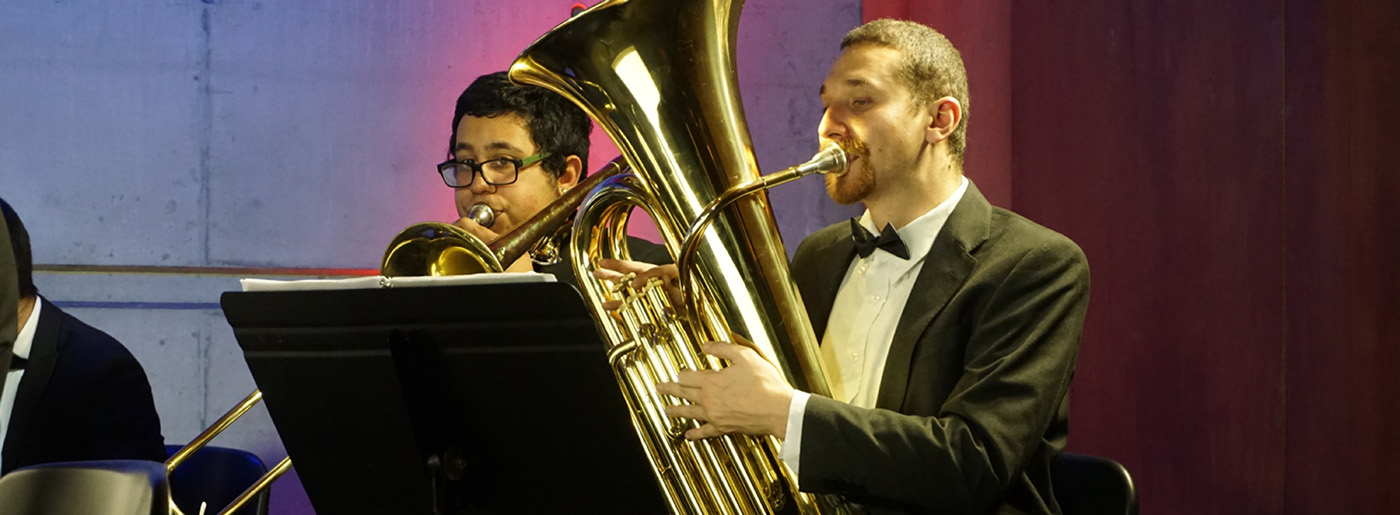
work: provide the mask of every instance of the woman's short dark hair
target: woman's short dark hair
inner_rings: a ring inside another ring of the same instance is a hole
[[[580,179],[588,172],[589,135],[592,129],[592,122],[581,109],[555,93],[540,87],[514,84],[508,79],[506,71],[479,76],[458,98],[452,124],[452,132],[448,152],[451,156],[456,143],[457,127],[464,116],[492,118],[507,114],[515,114],[524,119],[531,137],[543,152],[551,152],[551,156],[542,161],[543,168],[558,177],[563,173],[567,155],[577,155],[583,163]]]

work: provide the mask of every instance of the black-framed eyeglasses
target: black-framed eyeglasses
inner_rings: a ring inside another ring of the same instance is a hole
[[[551,152],[542,152],[522,159],[506,158],[498,158],[478,163],[470,159],[465,161],[449,160],[437,165],[437,170],[446,185],[453,188],[465,188],[470,186],[476,176],[480,174],[488,185],[498,186],[511,184],[517,181],[519,170],[532,165],[550,156]]]

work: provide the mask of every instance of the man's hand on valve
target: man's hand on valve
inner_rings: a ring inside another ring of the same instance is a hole
[[[693,370],[681,371],[676,382],[657,384],[658,392],[686,400],[690,403],[665,406],[667,416],[695,419],[703,423],[700,427],[687,430],[686,439],[695,440],[733,433],[785,437],[788,411],[794,391],[785,381],[776,367],[751,348],[751,344],[736,335],[745,345],[716,341],[708,342],[702,346],[705,353],[729,361],[729,366],[718,370]]]
[[[686,431],[686,439],[695,440],[733,433],[785,437],[788,410],[794,391],[782,377],[778,369],[754,350],[752,343],[735,334],[740,344],[714,341],[703,344],[703,352],[730,362],[728,367],[717,370],[694,370],[680,371],[677,382],[659,383],[656,388],[660,392],[689,402],[665,407],[668,416],[694,419],[702,422],[702,426]],[[617,281],[629,274],[636,274],[630,285],[639,289],[652,277],[660,278],[673,303],[681,302],[678,268],[674,265],[654,265],[629,261],[603,259],[593,273],[594,278]],[[604,304],[605,309],[617,309],[621,301],[610,301]]]

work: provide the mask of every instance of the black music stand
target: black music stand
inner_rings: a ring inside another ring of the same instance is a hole
[[[318,291],[230,292],[222,296],[223,307],[277,429],[316,511],[323,514],[538,513],[662,513],[668,510],[628,416],[628,410],[605,359],[604,346],[577,290],[563,282]]]

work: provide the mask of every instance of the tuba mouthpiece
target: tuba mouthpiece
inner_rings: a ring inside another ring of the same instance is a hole
[[[807,162],[794,167],[800,177],[813,173],[824,174],[834,174],[838,176],[844,175],[848,168],[847,154],[840,145],[834,142],[829,142]]]

